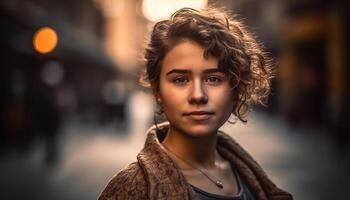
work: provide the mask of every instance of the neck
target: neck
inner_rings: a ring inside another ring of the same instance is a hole
[[[194,137],[180,131],[170,126],[166,137],[162,143],[164,147],[177,156],[183,160],[197,166],[209,169],[215,167],[216,153],[216,148],[217,134],[216,132],[205,136],[198,137]]]

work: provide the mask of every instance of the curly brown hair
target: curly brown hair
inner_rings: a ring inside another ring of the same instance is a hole
[[[257,43],[255,39],[252,35],[246,28],[241,21],[236,19],[226,11],[220,8],[209,7],[202,10],[197,10],[190,8],[183,8],[177,11],[167,20],[160,21],[154,25],[145,54],[146,68],[140,79],[141,83],[151,86],[155,92],[159,92],[159,84],[162,62],[168,51],[179,43],[185,40],[194,41],[205,48],[204,57],[213,56],[219,59],[219,68],[229,74],[231,85],[234,91],[234,105],[231,112],[242,122],[246,122],[245,117],[252,105],[264,105],[270,92],[271,83],[270,82],[273,76],[273,69],[270,61],[263,50],[262,45]]]

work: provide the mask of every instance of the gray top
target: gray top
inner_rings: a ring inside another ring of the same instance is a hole
[[[192,187],[197,194],[198,198],[201,200],[255,200],[254,196],[253,195],[247,186],[239,175],[236,171],[237,170],[233,170],[238,180],[240,191],[238,195],[234,195],[230,196],[214,194],[213,193],[209,193],[198,188],[192,185]]]

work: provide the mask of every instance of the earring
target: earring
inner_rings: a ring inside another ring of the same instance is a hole
[[[162,115],[164,111],[163,108],[162,101],[160,97],[156,97],[156,99],[155,99],[157,104],[156,107],[157,107],[155,113],[155,114],[159,116],[160,115]]]

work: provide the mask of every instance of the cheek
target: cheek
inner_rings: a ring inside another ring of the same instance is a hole
[[[169,113],[174,113],[172,112],[179,110],[176,108],[179,108],[184,102],[184,92],[180,92],[175,89],[176,88],[171,87],[171,85],[165,83],[160,86],[160,94],[164,108],[165,111]]]
[[[211,98],[212,102],[216,105],[217,109],[222,110],[229,113],[232,111],[233,103],[233,94],[231,89],[225,87],[223,88],[219,88],[215,90],[213,90],[211,94]]]

